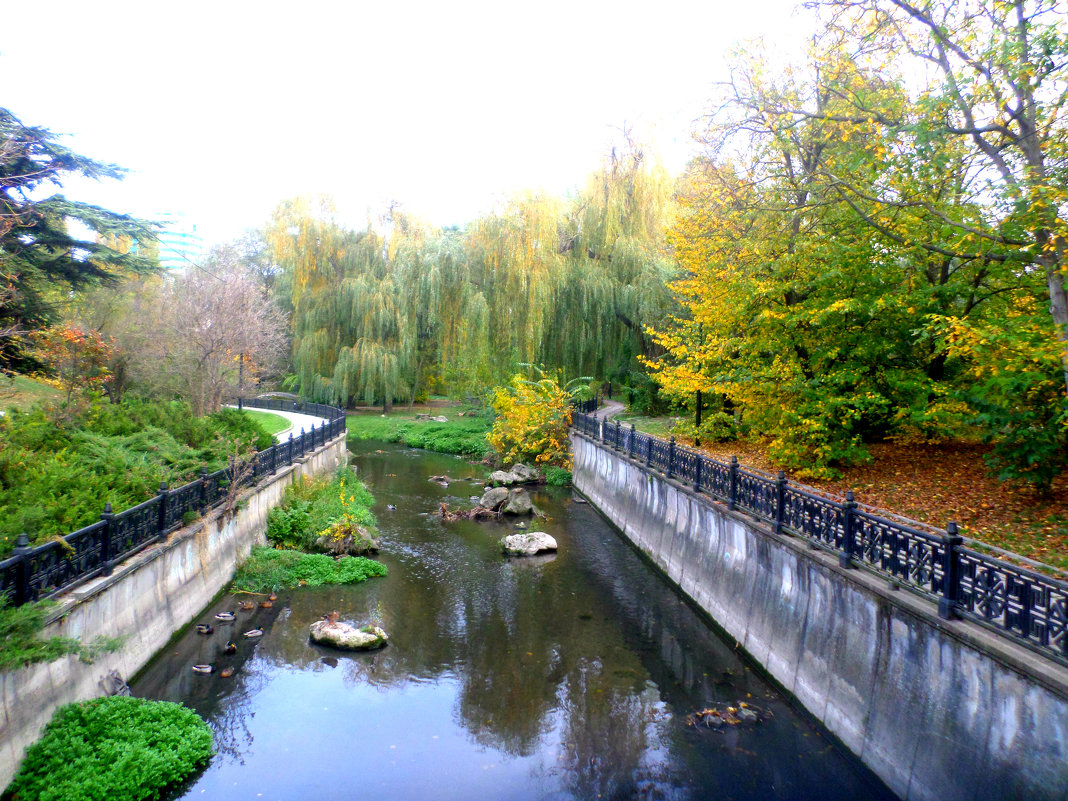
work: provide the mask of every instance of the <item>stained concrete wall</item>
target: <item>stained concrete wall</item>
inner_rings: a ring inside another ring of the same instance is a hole
[[[111,576],[99,578],[58,598],[59,606],[44,633],[91,640],[100,635],[126,637],[122,649],[85,664],[75,656],[0,674],[0,700],[4,717],[0,720],[0,789],[8,785],[27,746],[36,740],[57,706],[102,695],[101,679],[114,669],[124,678],[130,678],[229,583],[239,562],[246,558],[253,544],[264,544],[268,511],[279,502],[283,490],[297,478],[335,469],[348,461],[344,434],[241,494],[237,513],[226,517],[219,509],[127,560]]]
[[[933,603],[861,570],[839,568],[836,556],[812,549],[803,540],[773,533],[769,527],[685,487],[582,435],[573,434],[574,485],[638,548],[737,641],[745,651],[905,800],[953,801],[1068,798],[1068,670],[971,622],[940,620]]]

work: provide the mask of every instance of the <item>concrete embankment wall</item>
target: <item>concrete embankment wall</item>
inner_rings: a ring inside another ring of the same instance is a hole
[[[738,642],[746,652],[861,759],[903,800],[950,801],[1068,799],[1068,670],[971,622],[940,620],[934,604],[867,572],[840,568],[835,555],[812,549],[801,539],[774,534],[769,527],[685,487],[582,435],[573,434],[575,486],[638,548]]]
[[[297,478],[333,470],[347,462],[345,436],[341,435],[290,466],[281,469],[241,494],[236,513],[227,517],[218,509],[117,566],[111,576],[99,578],[58,598],[60,604],[44,634],[76,637],[88,642],[101,635],[126,637],[122,649],[85,664],[75,656],[0,674],[0,698],[4,715],[0,722],[0,788],[7,787],[27,746],[34,742],[58,706],[104,694],[101,681],[112,669],[128,680],[230,582],[238,562],[246,558],[253,544],[264,544],[267,512],[279,502],[283,490]]]

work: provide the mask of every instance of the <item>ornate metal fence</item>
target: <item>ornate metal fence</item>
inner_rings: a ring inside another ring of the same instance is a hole
[[[577,431],[682,483],[771,524],[775,531],[797,535],[838,554],[842,567],[860,567],[890,578],[897,584],[937,601],[939,615],[945,619],[964,618],[983,624],[1068,665],[1068,583],[1023,566],[1027,564],[1054,572],[1059,572],[1015,554],[1000,551],[1009,562],[975,549],[989,547],[961,537],[954,522],[941,532],[917,521],[885,515],[856,503],[851,490],[843,499],[787,480],[781,470],[777,476],[739,467],[736,457],[725,463],[651,435],[576,411],[572,424]]]
[[[315,450],[345,431],[345,415],[342,409],[321,404],[277,399],[238,399],[239,407],[296,412],[323,418],[327,421],[300,433],[252,455],[252,471],[243,470],[247,463],[235,471],[233,465],[210,474],[205,467],[199,478],[173,490],[163,484],[155,497],[121,512],[113,513],[110,503],[106,504],[100,520],[58,539],[30,548],[26,534],[21,534],[13,555],[0,562],[0,594],[13,606],[49,597],[100,575],[110,575],[114,565],[181,527],[190,514],[199,514],[222,504],[228,496],[235,473],[241,477],[238,489],[255,484],[261,478]]]

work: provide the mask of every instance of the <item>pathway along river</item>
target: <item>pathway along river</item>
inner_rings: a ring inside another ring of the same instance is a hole
[[[558,555],[509,561],[501,556],[496,542],[515,522],[443,522],[433,515],[441,500],[458,503],[482,492],[475,480],[485,471],[456,458],[382,443],[362,443],[352,461],[374,494],[388,576],[351,587],[284,591],[272,609],[243,612],[208,638],[189,630],[136,679],[134,695],[185,702],[211,722],[218,752],[208,767],[174,797],[241,800],[458,799],[818,799],[822,801],[894,798],[877,778],[756,673],[589,505],[573,502],[568,491],[545,488],[535,502],[549,517],[541,524],[561,545]],[[379,619],[392,638],[384,651],[347,656],[308,643],[309,624],[334,608],[351,623]],[[694,710],[741,701],[770,714],[761,724],[717,729],[685,725]],[[191,665],[203,661],[237,668],[233,678],[192,674]],[[238,604],[226,595],[200,616],[204,621]],[[255,643],[237,635],[255,626],[266,633]],[[426,480],[435,473],[455,478],[447,489]],[[230,635],[240,648],[234,657],[221,652]]]

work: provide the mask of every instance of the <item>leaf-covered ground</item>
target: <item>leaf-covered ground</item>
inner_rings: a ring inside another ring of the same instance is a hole
[[[1027,488],[1002,482],[989,474],[983,459],[987,446],[966,443],[926,444],[877,443],[868,446],[873,460],[869,464],[842,469],[842,478],[830,481],[799,480],[819,489],[840,494],[852,488],[858,501],[941,528],[952,520],[959,524],[964,535],[1057,567],[1068,569],[1068,475],[1062,474],[1054,483],[1052,497],[1043,499]],[[742,464],[773,473],[781,467],[770,460],[760,443],[738,442],[708,444],[700,450],[726,462],[735,454]],[[639,418],[636,427],[662,436],[662,427],[644,426]],[[787,469],[788,478],[797,480]]]

